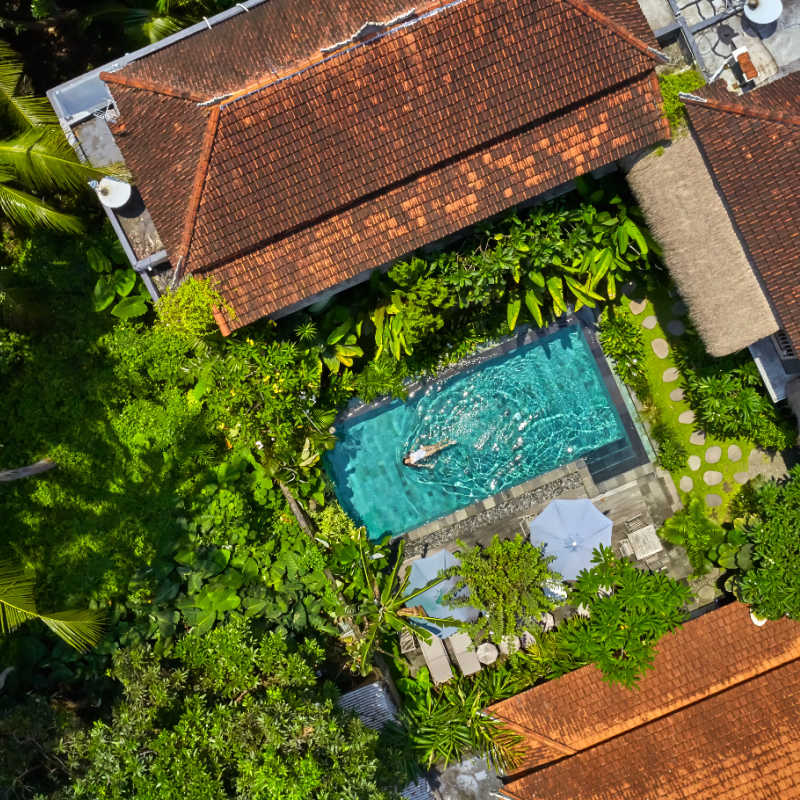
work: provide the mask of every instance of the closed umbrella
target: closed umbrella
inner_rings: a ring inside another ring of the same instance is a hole
[[[444,604],[443,597],[455,587],[457,579],[453,577],[439,583],[413,600],[414,605],[421,605],[428,616],[439,618],[451,618],[465,622],[475,621],[478,615],[477,609],[469,607],[454,607]],[[431,556],[413,561],[411,567],[408,592],[421,588],[434,579],[441,571],[460,564],[460,561],[447,550],[441,550]],[[424,620],[411,618],[415,623],[424,627],[440,638],[446,638],[456,633],[459,629],[452,626],[439,627],[433,623]]]
[[[595,507],[589,499],[564,500],[558,499],[552,501],[530,524],[530,536],[532,544],[543,545],[544,554],[555,556],[555,560],[550,567],[568,580],[576,579],[580,571],[591,567],[592,551],[600,545],[610,546],[613,523]]]

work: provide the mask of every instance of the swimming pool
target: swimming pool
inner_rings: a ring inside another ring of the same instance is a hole
[[[446,380],[429,383],[404,402],[396,401],[355,414],[335,426],[339,441],[326,460],[341,505],[359,523],[365,525],[371,538],[404,532],[581,457],[591,466],[593,458],[608,460],[610,452],[630,452],[629,436],[601,375],[594,356],[579,326],[570,325],[524,346],[460,372]],[[406,467],[401,459],[417,446],[451,440],[457,443],[430,459],[433,469]]]

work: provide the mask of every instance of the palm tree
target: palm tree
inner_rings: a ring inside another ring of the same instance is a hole
[[[88,610],[42,613],[36,609],[33,592],[35,583],[24,575],[24,571],[17,565],[10,562],[0,562],[0,634],[10,633],[29,620],[36,619],[40,620],[65,642],[76,649],[83,652],[96,645],[102,633],[102,617],[97,611]]]
[[[124,171],[117,167],[99,170],[79,161],[66,141],[47,100],[20,89],[23,79],[21,58],[6,44],[0,41],[0,108],[12,132],[9,138],[0,140],[0,211],[13,223],[31,227],[45,227],[65,233],[80,233],[84,226],[76,216],[62,212],[42,199],[41,194],[65,191],[75,193],[85,188],[89,180],[99,178],[106,174],[120,174]]]
[[[359,539],[358,571],[352,586],[361,595],[356,599],[358,604],[352,616],[352,633],[346,643],[351,654],[362,675],[368,674],[376,651],[380,650],[380,639],[385,635],[406,630],[426,641],[430,641],[432,634],[411,620],[423,620],[441,626],[461,626],[460,622],[451,618],[437,618],[417,613],[412,607],[415,599],[443,581],[446,576],[440,575],[421,588],[407,594],[410,577],[410,568],[406,568],[402,578],[399,574],[403,559],[403,541],[399,543],[394,565],[389,573],[375,572],[374,565],[378,554],[365,545],[363,534]]]

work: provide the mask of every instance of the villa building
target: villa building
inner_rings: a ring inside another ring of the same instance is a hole
[[[248,0],[224,13],[50,91],[48,95],[80,156],[98,165],[124,159],[136,186],[126,206],[106,209],[133,264],[153,292],[190,274],[214,279],[234,314],[215,313],[223,334],[266,316],[281,317],[364,280],[376,269],[510,207],[564,187],[575,177],[603,168],[669,137],[654,67],[665,60],[635,0],[437,0],[413,9],[407,0]]]
[[[800,377],[800,81],[800,72],[795,72],[744,94],[734,94],[721,80],[692,94],[683,95],[690,123],[690,135],[672,143],[663,157],[651,156],[640,161],[630,171],[627,178],[664,250],[665,260],[710,354],[721,356],[749,347],[773,400],[794,399]]]
[[[734,603],[686,623],[681,631],[666,635],[658,644],[653,669],[642,677],[636,690],[606,683],[596,666],[587,666],[491,706],[487,711],[524,737],[525,759],[509,777],[502,794],[515,800],[747,800],[758,798],[800,799],[800,629],[789,618],[754,626],[745,605]]]

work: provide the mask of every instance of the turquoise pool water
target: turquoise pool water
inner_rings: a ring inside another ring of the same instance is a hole
[[[463,371],[444,381],[428,384],[405,402],[397,401],[363,412],[337,425],[338,442],[326,461],[340,502],[352,517],[365,526],[371,538],[404,532],[583,456],[607,452],[612,442],[627,446],[627,435],[586,340],[578,326],[569,326],[526,346]],[[433,469],[404,466],[401,459],[415,447],[447,440],[458,443],[430,459]]]

